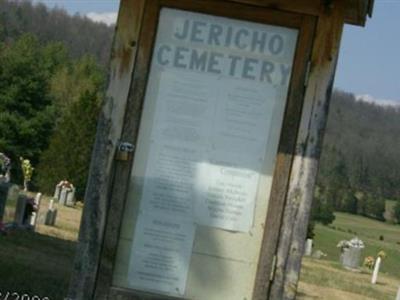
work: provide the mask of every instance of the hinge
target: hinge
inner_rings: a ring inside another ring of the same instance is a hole
[[[277,263],[277,257],[275,254],[273,257],[270,276],[270,281],[273,281],[275,276],[276,267]]]
[[[122,161],[126,161],[130,160],[134,151],[134,145],[130,143],[126,142],[120,142],[117,149],[115,159],[118,160]]]
[[[305,76],[304,81],[304,87],[307,87],[308,85],[308,83],[310,75],[311,66],[311,62],[310,59],[307,63]]]

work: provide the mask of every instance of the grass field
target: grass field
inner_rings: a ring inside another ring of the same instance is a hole
[[[366,300],[371,299],[394,300],[400,281],[400,226],[387,224],[362,217],[341,213],[336,213],[336,220],[331,226],[316,225],[315,231],[314,250],[322,250],[327,256],[320,260],[304,257],[297,299],[354,300]],[[42,297],[48,296],[52,300],[64,299],[66,293],[71,272],[82,210],[82,205],[74,208],[62,206],[58,208],[58,215],[55,227],[37,225],[36,233],[25,231],[16,231],[6,236],[0,236],[0,293],[11,292],[25,293]],[[368,255],[375,256],[380,250],[384,250],[388,256],[383,262],[377,285],[370,284],[371,270],[363,269],[359,274],[343,269],[339,263],[339,250],[336,246],[341,239],[350,239],[355,236],[361,238],[366,244],[362,259]],[[50,199],[46,197],[42,200],[39,221],[43,220]],[[383,235],[383,241],[379,239]]]
[[[328,255],[320,260],[308,258],[304,258],[299,291],[301,299],[394,299],[398,288],[400,284],[400,226],[388,224],[359,216],[342,213],[336,213],[336,218],[333,224],[329,226],[316,225],[315,231],[314,250],[320,250]],[[357,236],[364,241],[366,246],[363,252],[362,260],[369,255],[376,257],[377,253],[381,250],[386,251],[387,257],[383,262],[377,285],[370,284],[371,276],[371,271],[363,268],[361,273],[356,273],[343,269],[338,262],[340,251],[336,246],[339,241],[343,239],[350,239],[355,236]],[[380,240],[380,236],[383,236],[383,241]]]
[[[42,225],[38,225],[36,232],[21,230],[13,231],[4,236],[0,235],[0,293],[16,292],[20,295],[25,293],[31,296],[36,295],[42,298],[47,296],[52,300],[64,299],[68,286],[70,275],[72,269],[82,207],[78,206],[74,208],[59,206],[56,224],[54,227]],[[39,219],[43,218],[48,206],[49,199],[45,197],[41,203],[39,214]]]
[[[371,299],[382,300],[394,300],[396,295],[397,289],[400,284],[400,280],[384,274],[379,274],[378,283],[374,285],[370,284],[371,276],[371,271],[363,270],[359,273],[349,271],[341,267],[340,263],[324,260],[317,260],[310,258],[304,258],[303,261],[297,299],[346,300],[367,300]]]

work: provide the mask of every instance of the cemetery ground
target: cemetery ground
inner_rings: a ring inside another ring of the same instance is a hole
[[[299,299],[355,299],[395,299],[397,290],[400,285],[400,226],[372,220],[364,217],[343,213],[335,213],[336,218],[332,225],[326,226],[316,224],[313,250],[320,250],[328,255],[321,259],[303,258],[303,264],[299,287]],[[340,240],[349,240],[357,235],[365,244],[365,248],[362,253],[361,264],[366,256],[377,256],[378,251],[383,250],[387,255],[381,266],[377,284],[371,285],[372,271],[364,268],[358,273],[345,270],[339,262],[339,256],[340,250],[336,246]]]
[[[336,220],[330,226],[316,225],[315,229],[314,250],[320,250],[328,255],[322,259],[304,258],[297,299],[324,299],[329,300],[394,299],[400,282],[400,226],[376,221],[362,217],[343,213],[336,213]],[[0,236],[0,291],[15,291],[43,297],[47,296],[52,300],[63,299],[66,293],[73,263],[82,209],[79,204],[73,208],[59,205],[56,226],[52,227],[38,224],[35,233],[26,231],[15,231],[6,236]],[[371,271],[364,269],[358,273],[348,271],[342,268],[339,262],[339,250],[336,246],[339,241],[344,239],[349,240],[356,235],[365,242],[366,247],[363,252],[362,259],[366,256],[371,255],[376,256],[380,250],[386,251],[387,257],[383,262],[377,285],[371,285]],[[39,220],[48,207],[49,197],[43,196],[40,208]]]
[[[18,292],[21,296],[24,292],[32,297],[36,294],[42,298],[47,296],[52,300],[64,299],[67,290],[74,259],[77,238],[82,210],[82,206],[79,202],[74,208],[61,205],[57,206],[58,212],[55,226],[48,226],[41,224],[48,207],[50,197],[42,196],[38,218],[40,223],[36,227],[36,232],[20,230],[11,231],[8,235],[0,235],[0,290],[3,294],[7,292]]]

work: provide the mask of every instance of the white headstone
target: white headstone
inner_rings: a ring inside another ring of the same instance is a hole
[[[59,185],[56,185],[55,191],[54,194],[54,198],[57,200],[59,200],[60,195],[61,191],[61,187],[62,189],[61,185],[57,184]]]
[[[49,210],[53,210],[54,201],[52,198],[49,203],[48,211]]]
[[[67,196],[69,189],[65,187],[62,187],[59,199],[59,204],[61,205],[65,205],[67,200]]]
[[[41,193],[37,193],[35,197],[35,205],[39,205],[41,200],[42,194]]]
[[[381,257],[378,257],[376,260],[373,273],[371,282],[372,284],[376,284],[378,275],[381,262]]]
[[[361,253],[362,249],[358,248],[349,248],[348,250],[343,253],[343,262],[342,262],[345,267],[356,269],[359,268]]]
[[[39,213],[40,205],[40,201],[42,198],[42,193],[37,193],[35,197],[34,204],[34,208],[37,210],[32,212],[31,219],[30,218],[29,223],[32,227],[34,231],[35,230],[37,218]]]
[[[397,293],[397,295],[396,300],[400,300],[400,286]]]
[[[311,256],[312,252],[313,239],[312,241],[312,239],[307,239],[306,242],[305,246],[305,250],[304,255],[307,256]]]
[[[75,188],[71,188],[67,194],[67,196],[65,205],[70,206],[74,206],[75,204]]]
[[[37,193],[35,197],[34,204],[36,211],[33,211],[29,222],[33,229],[34,231],[35,229],[35,228],[40,207],[40,203],[42,195],[41,193]]]

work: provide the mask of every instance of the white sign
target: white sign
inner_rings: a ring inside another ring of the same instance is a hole
[[[132,249],[132,258],[130,262],[130,273],[129,279],[133,287],[150,291],[161,292],[172,295],[183,295],[185,290],[188,267],[190,260],[192,247],[192,243],[187,241],[192,241],[195,228],[193,222],[178,220],[172,216],[162,216],[149,215],[139,217],[137,228],[134,240],[134,246]]]
[[[276,154],[277,142],[270,148],[270,135],[279,133],[289,83],[297,36],[297,30],[171,9],[163,8],[161,12],[145,101],[145,109],[152,106],[152,127],[145,130],[149,138],[145,173],[138,218],[133,239],[129,276],[132,287],[148,291],[162,292],[171,295],[183,297],[195,233],[195,224],[233,231],[247,232],[252,228],[258,186],[267,154],[273,160]],[[266,149],[274,149],[270,154]]]

